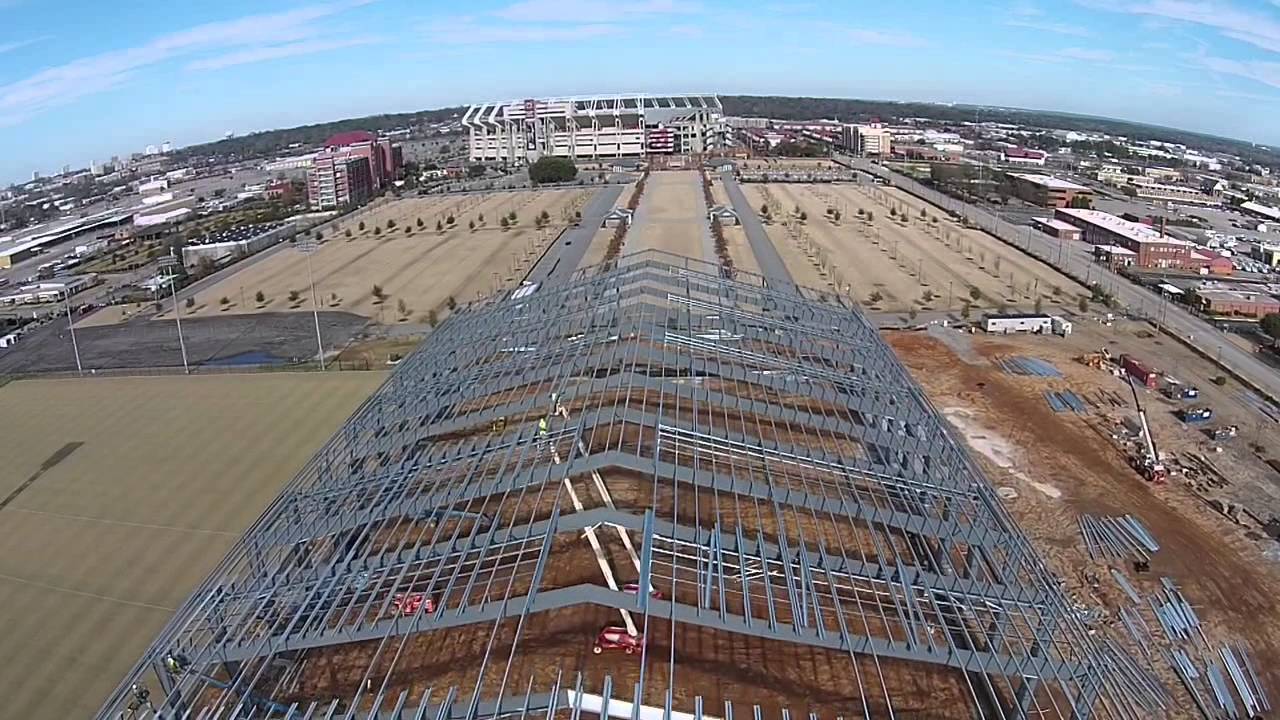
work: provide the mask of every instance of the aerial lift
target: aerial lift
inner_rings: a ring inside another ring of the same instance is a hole
[[[1156,484],[1162,484],[1166,482],[1168,473],[1160,460],[1148,421],[1132,376],[1126,375],[1135,403],[1140,421],[1143,443],[1141,456],[1133,458],[1134,467],[1149,481]]]

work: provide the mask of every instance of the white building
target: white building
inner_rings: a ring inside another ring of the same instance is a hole
[[[462,123],[469,133],[469,156],[471,161],[524,164],[545,155],[578,159],[634,157],[656,154],[690,154],[703,153],[724,147],[727,132],[721,104],[715,95],[618,95],[550,98],[471,105],[463,116]]]
[[[185,266],[190,267],[196,266],[202,258],[208,258],[216,263],[231,257],[248,256],[287,239],[296,233],[296,224],[292,221],[258,225],[243,226],[193,240],[182,248],[182,259]]]
[[[871,156],[888,157],[891,153],[891,134],[889,130],[880,124],[863,125],[849,124],[842,127],[841,141],[846,149],[851,153],[858,156]]]
[[[1046,314],[988,314],[983,317],[985,331],[989,333],[1007,334],[1020,332],[1039,333],[1048,333],[1053,331],[1054,322],[1052,317]]]

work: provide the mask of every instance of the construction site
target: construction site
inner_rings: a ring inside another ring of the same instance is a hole
[[[166,595],[145,596],[148,648],[98,710],[98,718],[425,718],[463,720],[521,715],[659,720],[807,717],[811,719],[1267,718],[1280,677],[1278,458],[1280,411],[1194,349],[1090,300],[1081,284],[926,203],[888,186],[835,180],[750,182],[683,169],[655,171],[603,198],[580,190],[521,191],[390,201],[299,249],[286,247],[199,291],[193,314],[217,317],[310,309],[289,295],[310,272],[332,308],[390,324],[438,310],[425,341],[388,335],[370,357],[396,356],[395,370],[299,471],[264,512],[216,567],[201,553]],[[982,314],[1061,315],[1074,330],[983,335]],[[65,705],[44,713],[28,692],[19,705],[25,716],[66,716]],[[783,173],[831,170],[822,160],[766,167]],[[175,433],[202,435],[166,414]],[[102,594],[126,599],[125,589],[103,584]],[[733,210],[713,226],[712,208]]]
[[[102,714],[320,718],[335,716],[468,718],[531,713],[631,717],[785,716],[974,718],[1176,717],[1179,706],[1164,682],[1080,608],[1012,518],[993,487],[873,327],[853,308],[816,303],[745,271],[726,280],[715,266],[650,250],[610,269],[510,300],[501,295],[465,308],[447,320],[323,448],[177,614],[103,708]]]

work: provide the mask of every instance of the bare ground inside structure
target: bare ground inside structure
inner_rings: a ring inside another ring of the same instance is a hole
[[[703,247],[707,221],[704,215],[700,174],[695,170],[653,172],[649,175],[635,221],[628,232],[623,254],[655,249],[679,255],[713,261],[712,257],[704,257]]]

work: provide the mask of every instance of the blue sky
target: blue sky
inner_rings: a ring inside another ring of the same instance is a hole
[[[1280,0],[1032,0],[877,2],[731,2],[719,0],[481,0],[458,4],[418,0],[258,0],[182,1],[0,0],[0,182],[28,178],[33,170],[49,172],[170,140],[179,146],[237,133],[380,112],[407,111],[490,99],[616,91],[756,93],[972,102],[1101,114],[1280,144]]]

